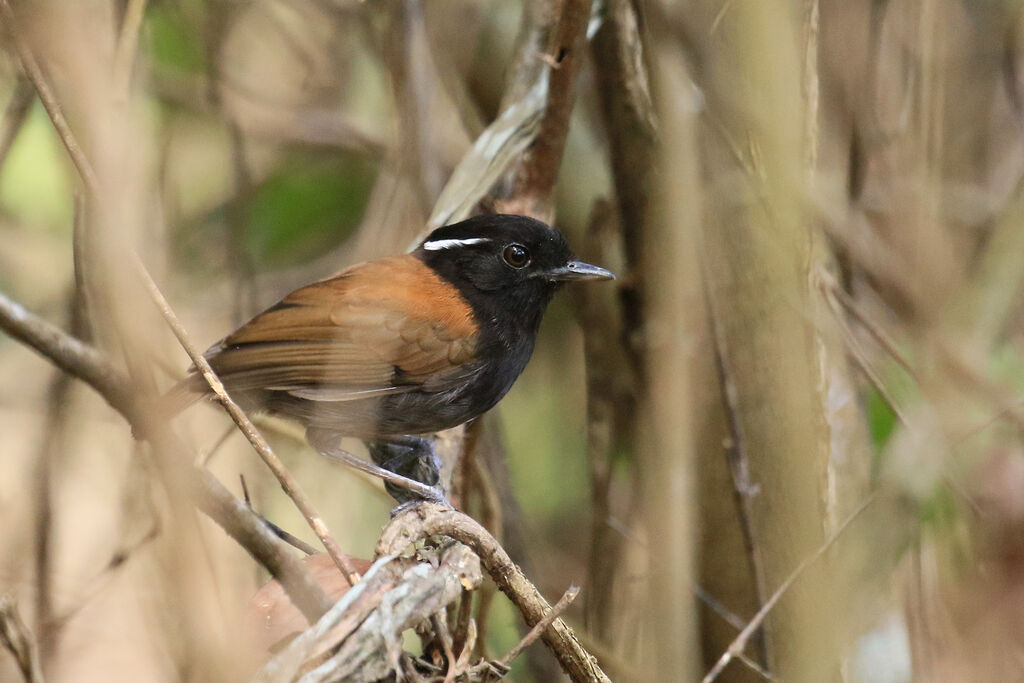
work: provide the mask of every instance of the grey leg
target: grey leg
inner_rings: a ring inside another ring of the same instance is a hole
[[[340,448],[338,444],[342,435],[332,431],[311,427],[306,430],[307,440],[314,449],[327,458],[341,462],[357,470],[380,478],[386,483],[415,495],[408,496],[408,500],[419,499],[449,505],[443,494],[433,487],[366,461]]]

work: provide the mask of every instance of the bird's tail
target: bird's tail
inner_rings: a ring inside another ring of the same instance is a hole
[[[157,413],[165,419],[169,420],[204,397],[207,393],[207,386],[200,375],[191,372],[187,377],[181,380],[158,399],[157,408]]]

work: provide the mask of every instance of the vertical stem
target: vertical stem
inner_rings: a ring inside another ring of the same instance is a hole
[[[641,459],[651,453],[641,424],[644,412],[636,403],[645,392],[644,353],[644,283],[651,275],[646,269],[644,245],[649,230],[657,163],[655,125],[638,19],[631,0],[611,0],[604,5],[601,26],[592,39],[592,53],[605,131],[609,140],[610,163],[615,185],[615,213],[605,220],[597,208],[587,239],[601,245],[613,237],[621,241],[625,257],[625,272],[614,303],[598,299],[600,292],[588,291],[577,293],[585,336],[585,349],[588,365],[588,447],[594,503],[588,587],[584,594],[587,627],[605,643],[614,644],[620,655],[633,648],[630,625],[639,618],[637,596],[628,590],[626,554],[632,542],[608,522],[614,518],[632,527],[631,510],[643,507],[632,500],[616,504],[624,491],[635,498],[646,463]],[[638,464],[627,473],[615,466],[622,450],[639,446],[642,452],[634,453]],[[607,262],[609,255],[588,244],[588,250],[601,262]]]
[[[518,82],[532,83],[534,79],[523,79],[522,75],[538,69],[551,69],[547,106],[540,123],[538,132],[514,175],[513,188],[500,202],[501,211],[526,215],[550,222],[553,215],[552,197],[565,146],[570,118],[575,100],[575,78],[584,57],[585,33],[590,14],[591,0],[530,0],[524,10],[527,16],[518,59],[513,71],[513,84],[509,90],[510,95],[516,92]]]
[[[248,247],[249,211],[249,203],[252,192],[252,177],[249,169],[246,140],[243,131],[236,120],[230,118],[227,124],[231,142],[232,162],[235,180],[235,195],[230,202],[227,213],[228,223],[228,257],[234,290],[232,323],[239,326],[258,309],[258,294],[256,286],[255,269]]]
[[[818,150],[820,89],[818,66],[818,48],[820,15],[819,0],[803,0],[803,44],[801,92],[804,104],[804,125],[803,136],[804,164],[808,177],[812,177],[817,166]]]
[[[54,539],[53,534],[53,485],[54,463],[63,447],[64,426],[67,414],[65,407],[70,392],[70,377],[65,373],[58,371],[51,384],[48,393],[48,409],[43,442],[39,450],[34,476],[34,497],[36,508],[34,533],[36,589],[35,610],[35,630],[39,647],[40,660],[45,665],[52,659],[57,647],[53,616]]]
[[[830,452],[821,371],[822,359],[810,289],[811,231],[802,207],[808,155],[813,148],[801,105],[801,84],[808,88],[813,75],[802,75],[797,36],[798,23],[788,2],[734,3],[722,17],[717,37],[705,45],[707,117],[719,126],[706,134],[711,188],[723,188],[711,197],[703,241],[708,296],[719,340],[725,390],[739,448],[749,472],[749,494],[753,539],[763,563],[764,585],[772,591],[824,541],[825,484]],[[787,680],[830,680],[839,673],[831,634],[827,584],[817,572],[783,599],[769,619],[767,635],[773,673]],[[736,148],[723,143],[723,139],[743,141],[742,163],[737,167]]]
[[[657,287],[647,288],[644,312],[644,393],[641,400],[642,427],[638,434],[637,461],[642,469],[644,511],[647,529],[649,585],[647,625],[652,636],[653,658],[661,672],[670,672],[680,680],[692,680],[698,668],[697,634],[693,593],[696,538],[694,468],[696,458],[691,399],[691,367],[695,360],[694,325],[687,314],[701,298],[701,284],[694,246],[700,227],[700,202],[696,112],[686,97],[693,85],[677,54],[665,50],[658,61],[659,109],[663,142],[660,164],[658,201],[642,241],[644,272]]]
[[[139,34],[144,17],[147,0],[128,0],[122,19],[120,32],[118,36],[114,60],[115,76],[115,94],[126,99],[130,92],[132,74],[137,50]]]

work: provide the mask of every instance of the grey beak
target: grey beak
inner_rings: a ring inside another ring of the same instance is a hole
[[[566,265],[549,270],[546,274],[549,279],[555,281],[605,280],[610,280],[615,279],[615,275],[611,272],[603,268],[580,261],[570,261]]]

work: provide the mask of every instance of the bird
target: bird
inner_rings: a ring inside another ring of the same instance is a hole
[[[481,215],[433,230],[414,250],[353,265],[325,279],[297,289],[210,347],[204,355],[231,397],[247,412],[264,412],[294,420],[305,427],[307,440],[316,451],[384,479],[390,493],[400,502],[424,498],[444,501],[437,489],[438,465],[427,435],[468,422],[497,405],[523,371],[532,355],[544,311],[557,291],[567,282],[615,279],[609,270],[577,260],[559,231],[541,221],[516,214]],[[177,411],[211,391],[193,366],[186,377],[166,395]],[[374,465],[337,447],[342,436],[366,440]]]

